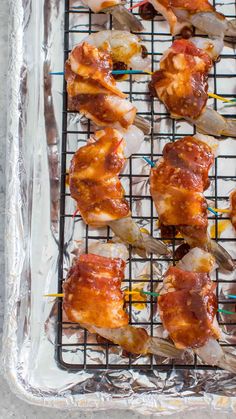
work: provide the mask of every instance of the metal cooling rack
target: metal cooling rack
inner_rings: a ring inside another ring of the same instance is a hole
[[[81,333],[82,329],[77,325],[62,321],[62,304],[60,300],[58,314],[56,356],[58,364],[61,368],[76,371],[83,369],[93,370],[102,369],[118,369],[127,368],[147,370],[157,369],[169,371],[173,365],[172,361],[163,363],[163,359],[150,355],[140,358],[139,362],[129,354],[123,354],[118,363],[110,361],[110,350],[116,345],[109,343],[87,342],[88,332],[84,331],[82,342],[78,343],[63,343],[63,331],[67,328],[72,327]],[[65,236],[66,231],[65,220],[74,216],[71,212],[67,213],[66,200],[69,195],[66,186],[66,179],[68,164],[75,150],[71,151],[67,149],[68,137],[72,132],[68,127],[68,118],[66,85],[64,81],[63,100],[61,171],[60,220],[59,278],[58,293],[62,292],[62,283],[65,278],[64,266],[66,241]],[[130,76],[127,92],[136,106],[136,99],[149,102],[149,112],[137,112],[152,121],[152,130],[149,138],[150,142],[150,152],[145,155],[155,162],[161,156],[161,152],[155,152],[154,139],[162,138],[164,142],[171,141],[195,133],[193,128],[182,129],[181,134],[177,128],[177,121],[171,120],[171,132],[160,131],[156,126],[161,118],[170,118],[163,105],[156,110],[155,104],[159,100],[150,98],[145,91],[134,91],[132,77]],[[64,60],[66,60],[70,51],[70,37],[74,34],[78,33],[86,36],[94,31],[93,26],[93,13],[84,8],[74,8],[72,0],[65,0],[64,41]],[[157,234],[155,224],[157,219],[150,195],[135,195],[132,186],[132,179],[139,175],[135,174],[133,170],[135,159],[143,156],[140,152],[129,158],[129,173],[120,176],[129,179],[129,192],[126,196],[130,203],[131,211],[134,199],[145,199],[150,201],[150,214],[145,217],[133,217],[139,222],[150,220],[150,234]],[[228,199],[228,195],[218,195],[218,182],[229,181],[236,183],[236,176],[223,175],[219,173],[219,167],[227,163],[228,159],[234,159],[236,168],[236,154],[221,154],[216,159],[212,174],[210,178],[214,186],[214,192],[206,198],[212,200],[217,208],[218,202]],[[159,31],[159,20],[148,23],[149,29],[141,34],[147,36],[150,42],[147,47],[152,58],[152,70],[159,68],[157,64],[163,52],[156,52],[153,44],[167,38],[172,42],[173,39],[169,32]],[[175,259],[165,259],[152,256],[142,259],[133,257],[130,250],[130,258],[128,264],[128,273],[125,282],[129,289],[139,281],[132,279],[132,264],[138,261],[149,263],[151,276],[149,282],[151,291],[155,289],[158,280],[153,279],[153,262],[175,263]],[[225,80],[236,75],[218,71],[219,63],[215,63],[213,72],[210,76],[212,91],[227,98],[232,98],[234,94],[224,91]],[[161,323],[153,319],[156,302],[151,298],[145,303],[150,305],[150,321],[141,323],[133,320],[132,315],[132,305],[141,302],[129,300],[128,307],[131,324],[143,327],[147,326],[149,333],[153,334],[154,328]],[[209,370],[216,369],[208,365],[201,365],[196,356],[187,364],[175,364],[175,368],[188,369],[192,368]],[[104,355],[104,364],[91,363],[88,359],[87,352],[97,348],[102,348]],[[215,223],[215,238],[223,244],[231,243],[236,241],[236,237],[218,237],[218,217],[209,216],[209,220]],[[70,17],[78,17],[82,14],[86,16],[87,22],[84,29],[70,28]],[[90,228],[86,225],[85,234],[86,250],[90,239],[109,239],[110,235],[109,228],[105,234],[97,235],[92,234]],[[220,284],[236,283],[236,279],[222,278],[217,271],[215,280],[217,284],[217,297]],[[71,351],[75,354],[78,349],[82,354],[83,362],[78,362],[75,355],[73,361],[67,362],[65,354]],[[221,54],[221,61],[227,68],[227,60],[235,60],[236,56],[235,51],[231,50],[230,53]],[[86,131],[73,131],[73,134],[86,138],[90,138],[90,123],[88,123]],[[218,318],[220,326],[236,326],[236,323],[226,316],[225,322]],[[223,13],[229,18],[236,18],[235,11],[231,14],[227,14],[224,8]],[[174,239],[172,243],[173,254],[178,243],[178,239]],[[108,17],[108,28],[112,29],[112,17]],[[214,98],[213,102],[215,111],[219,104]],[[229,303],[223,300],[218,299],[219,305]],[[227,113],[226,117],[236,117],[236,114]],[[134,14],[138,15],[138,9],[134,9]],[[145,179],[149,175],[143,175]]]

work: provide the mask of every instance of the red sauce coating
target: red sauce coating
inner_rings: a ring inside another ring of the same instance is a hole
[[[195,189],[197,184],[200,189],[198,190],[204,190],[208,188],[209,184],[208,172],[214,162],[214,156],[212,152],[210,147],[205,143],[193,137],[184,137],[183,139],[173,142],[167,143],[163,150],[163,154],[164,160],[168,165],[176,169],[180,169],[179,171],[183,176],[183,182],[187,182],[186,175],[193,174],[193,188]],[[188,176],[189,182],[191,182],[190,176]],[[187,187],[191,186],[187,183]]]
[[[133,123],[136,113],[136,109],[133,107],[129,113],[129,117],[126,111],[122,109],[122,98],[117,107],[117,101],[114,103],[111,96],[104,94],[98,94],[94,95],[90,94],[82,94],[74,97],[68,98],[68,108],[72,111],[79,111],[87,116],[89,114],[90,116],[98,126],[108,126],[115,123],[119,122],[122,127],[126,129]]]
[[[126,95],[117,88],[115,79],[112,75],[113,64],[110,55],[106,52],[101,50],[85,42],[76,46],[70,54],[65,66],[65,78],[67,83],[68,101],[67,106],[69,110],[82,113],[92,120],[97,126],[109,126],[119,122],[122,127],[127,128],[133,123],[136,113],[136,108],[130,102],[125,99]]]
[[[125,160],[123,152],[123,140],[118,131],[111,128],[107,128],[103,131],[96,132],[99,138],[96,142],[88,144],[78,150],[72,158],[69,174],[69,183],[71,195],[77,202],[78,208],[83,219],[87,224],[100,227],[107,224],[110,220],[119,219],[128,216],[130,213],[128,202],[124,199],[124,191],[118,176],[123,167]]]
[[[208,222],[207,219],[207,202],[202,192],[209,186],[208,172],[214,161],[214,155],[208,145],[193,137],[186,137],[175,142],[166,144],[163,151],[163,160],[158,163],[151,171],[150,184],[151,192],[161,224],[169,226],[178,226],[178,230],[183,231],[183,226],[192,229],[189,233],[193,234],[194,229],[198,229],[197,231],[200,241],[201,237],[205,239]]]
[[[230,196],[231,208],[230,216],[232,224],[236,231],[236,190],[234,190],[231,194]]]
[[[162,59],[160,63],[160,69],[153,74],[152,79],[152,86],[154,86],[159,99],[163,102],[173,116],[178,117],[182,117],[195,119],[199,117],[205,108],[208,97],[208,73],[212,65],[209,55],[202,50],[197,48],[193,43],[185,39],[173,41],[174,42],[166,55]]]
[[[65,76],[68,83],[70,82],[69,71],[70,70],[77,75],[85,79],[88,83],[91,79],[95,81],[102,86],[121,97],[126,97],[116,86],[115,80],[112,75],[112,69],[113,65],[112,60],[110,56],[107,52],[100,50],[94,46],[87,43],[88,42],[84,42],[76,46],[72,50],[66,63],[66,72]]]
[[[210,337],[219,338],[218,333],[214,327],[213,322],[217,309],[217,301],[214,292],[215,286],[211,281],[207,273],[199,273],[187,272],[175,267],[170,267],[166,273],[164,280],[165,286],[169,287],[170,291],[162,295],[158,299],[158,303],[161,319],[165,328],[169,333],[177,348],[196,348],[204,345]]]
[[[124,277],[125,262],[121,259],[117,258],[113,259],[92,254],[85,254],[80,256],[70,270],[67,278],[63,286],[64,295],[63,302],[63,308],[69,321],[100,327],[115,328],[123,326],[128,324],[128,314],[123,310],[124,302],[123,294],[120,289],[121,283]]]

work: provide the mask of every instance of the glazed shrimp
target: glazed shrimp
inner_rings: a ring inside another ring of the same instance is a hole
[[[236,189],[232,191],[230,195],[230,218],[233,226],[236,231]]]
[[[170,267],[164,275],[163,287],[158,298],[158,308],[163,325],[172,340],[177,348],[182,350],[191,349],[200,357],[202,361],[214,366],[218,366],[231,372],[236,372],[236,357],[222,348],[217,341],[221,336],[221,332],[216,319],[217,303],[215,292],[215,285],[211,280],[209,275],[217,266],[214,262],[214,258],[208,253],[198,248],[194,248],[186,255],[182,259],[175,267]]]
[[[69,174],[69,183],[71,195],[77,202],[77,207],[85,223],[91,226],[99,228],[99,227],[110,226],[114,233],[123,241],[129,244],[135,248],[137,252],[144,252],[162,254],[169,254],[168,248],[162,242],[155,239],[148,234],[142,233],[136,223],[132,220],[129,205],[124,196],[125,192],[119,179],[118,176],[125,163],[125,142],[120,132],[111,128],[105,128],[107,129],[96,132],[92,139],[86,146],[79,148],[73,157],[71,162]]]
[[[161,226],[174,226],[181,234],[190,247],[200,247],[212,253],[215,257],[220,268],[224,270],[231,271],[235,270],[235,264],[232,258],[226,250],[216,242],[210,239],[208,232],[207,202],[203,193],[209,186],[208,172],[213,164],[218,142],[215,139],[198,135],[198,137],[185,137],[177,141],[166,144],[163,150],[163,157],[151,171],[150,182],[150,186],[151,194],[155,204]]]
[[[160,62],[160,69],[153,74],[150,88],[153,95],[157,94],[158,98],[164,103],[173,118],[178,119],[183,118],[195,125],[197,129],[207,134],[218,136],[229,136],[236,137],[236,119],[229,119],[222,116],[216,111],[206,106],[208,98],[208,73],[212,66],[212,59],[216,59],[222,45],[221,40],[200,41],[198,37],[191,40],[176,40],[163,56]],[[196,47],[196,45],[203,47],[204,49]]]
[[[63,287],[64,294],[63,301],[63,309],[67,319],[69,321],[78,323],[92,333],[96,333],[114,343],[119,345],[128,352],[135,354],[145,355],[151,353],[157,355],[172,357],[180,357],[182,352],[176,348],[170,341],[156,337],[150,337],[145,329],[134,327],[128,324],[128,315],[124,308],[124,295],[120,288],[121,282],[124,278],[125,260],[120,258],[125,256],[126,249],[121,250],[121,244],[104,244],[106,243],[93,246],[93,253],[82,255],[77,259],[71,268],[65,281]]]
[[[125,94],[117,87],[116,82],[112,74],[112,60],[109,53],[98,49],[93,45],[84,42],[75,46],[69,55],[65,65],[65,77],[67,82],[68,102],[68,109],[80,113],[93,121],[95,125],[102,127],[114,127],[122,130],[126,130],[133,124],[139,128],[147,135],[150,131],[150,123],[140,116],[136,115],[137,111],[136,107],[127,99]]]

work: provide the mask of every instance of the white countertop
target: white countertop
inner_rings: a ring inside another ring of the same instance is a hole
[[[0,271],[1,275],[0,286],[0,341],[1,341],[3,317],[4,271],[4,245],[3,241],[4,229],[4,207],[5,185],[4,172],[5,174],[5,149],[6,127],[6,85],[7,63],[7,32],[8,6],[7,1],[1,1],[0,18],[1,23],[0,28],[0,82],[0,159],[0,213],[1,217],[0,228]],[[56,417],[57,419],[78,418],[93,418],[102,419],[106,416],[110,419],[117,419],[123,416],[123,418],[144,418],[134,413],[125,411],[113,411],[97,413],[95,412],[83,414],[79,411],[73,412],[55,410],[32,406],[18,399],[10,390],[4,379],[0,375],[0,387],[1,391],[0,400],[0,418],[7,418],[16,417],[19,419],[28,418],[51,419]],[[227,419],[232,419],[233,415],[217,412],[209,412],[205,411],[197,411],[171,416],[177,419],[198,419],[218,419],[222,418]]]

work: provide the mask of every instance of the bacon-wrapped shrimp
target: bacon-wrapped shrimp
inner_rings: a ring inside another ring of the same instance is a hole
[[[180,34],[184,37],[188,37],[192,32],[192,26],[196,27],[199,31],[206,33],[211,36],[215,36],[223,38],[225,36],[236,37],[236,20],[227,20],[224,15],[216,11],[214,6],[212,6],[208,0],[164,0],[148,0],[150,2],[140,7],[140,15],[145,19],[151,19],[155,16],[155,12],[153,12],[153,7],[158,13],[162,14],[169,24],[172,35]]]
[[[98,48],[108,52],[112,58],[113,66],[113,70],[124,70],[129,69],[145,71],[151,71],[151,60],[148,56],[146,47],[142,43],[140,37],[127,31],[113,30],[105,30],[95,33],[91,34],[84,40],[88,43],[94,45]],[[128,76],[113,76],[117,79],[122,79]]]
[[[166,52],[160,62],[160,69],[153,74],[151,83],[152,93],[154,91],[170,112],[171,116],[176,119],[183,118],[192,123],[200,130],[207,134],[219,136],[223,135],[228,136],[236,137],[236,119],[226,119],[213,109],[206,107],[208,96],[208,73],[212,65],[212,51],[214,51],[215,41],[210,41],[201,44],[207,49],[197,48],[193,41],[183,39],[174,41],[171,47]],[[199,37],[197,40],[199,46]],[[218,40],[216,47],[218,49]]]
[[[120,289],[121,282],[124,278],[124,274],[125,262],[119,258],[109,258],[102,256],[98,256],[94,254],[82,254],[77,261],[72,267],[69,272],[67,281],[64,284],[64,294],[63,307],[68,318],[72,321],[84,324],[91,324],[100,327],[114,328],[123,326],[128,324],[128,316],[124,309],[124,299],[123,294]]]
[[[106,0],[108,1],[100,0],[82,0],[84,4],[90,8],[95,14],[100,12],[105,13],[112,14],[115,19],[116,19],[123,30],[129,30],[135,32],[140,32],[144,29],[142,23],[127,9],[123,5],[127,2],[124,0]]]
[[[203,361],[209,364],[218,366],[232,372],[236,372],[236,358],[224,350],[217,341],[220,337],[221,333],[216,319],[217,303],[215,292],[215,285],[211,280],[209,274],[216,266],[214,262],[214,258],[208,253],[198,248],[194,248],[175,266],[168,269],[164,276],[163,287],[158,298],[158,307],[163,326],[178,349],[193,349]]]
[[[230,216],[232,224],[235,230],[236,230],[236,188],[235,190],[231,192],[230,197]]]
[[[174,345],[167,341],[156,337],[150,337],[147,333],[145,329],[134,327],[128,324],[128,315],[124,308],[125,301],[124,296],[120,288],[121,282],[124,278],[125,261],[120,258],[120,248],[116,257],[116,244],[100,244],[99,249],[94,246],[93,253],[81,255],[75,262],[69,272],[66,280],[63,285],[64,296],[63,301],[63,309],[66,316],[67,320],[78,323],[92,333],[96,333],[112,342],[121,346],[122,348],[131,353],[144,355],[150,353],[171,357],[177,357],[182,353]],[[112,245],[112,258],[107,256],[100,256],[100,252],[104,253],[108,256],[111,249]]]
[[[209,136],[205,142],[204,135],[199,138],[193,137],[186,137],[177,141],[166,144],[163,150],[163,157],[151,171],[150,182],[151,195],[154,201],[161,225],[166,226],[174,226],[181,234],[191,247],[199,247],[209,251],[215,256],[220,267],[226,270],[231,271],[236,267],[231,257],[226,250],[210,238],[207,232],[208,223],[207,214],[207,202],[203,192],[209,187],[209,183],[208,173],[214,161],[214,154],[216,147],[216,139],[211,141]]]
[[[126,95],[117,88],[115,79],[112,75],[112,60],[110,56],[107,52],[100,50],[94,46],[84,42],[73,48],[65,65],[65,77],[67,82],[68,102],[68,109],[72,111],[77,111],[84,115],[98,126],[104,127],[109,126],[124,129],[128,129],[132,124],[136,125],[146,133],[150,132],[150,124],[142,118],[136,116],[137,109],[133,104],[126,99]]]
[[[124,241],[135,247],[137,251],[146,251],[151,253],[168,254],[168,250],[164,244],[147,234],[141,233],[137,225],[132,221],[129,205],[127,201],[124,197],[124,190],[118,176],[123,168],[126,159],[124,154],[125,146],[125,142],[121,134],[116,130],[111,128],[107,128],[96,133],[93,138],[94,142],[91,142],[77,150],[72,159],[69,174],[69,183],[71,195],[77,202],[78,209],[85,223],[91,226],[97,227],[110,226],[114,233]]]

